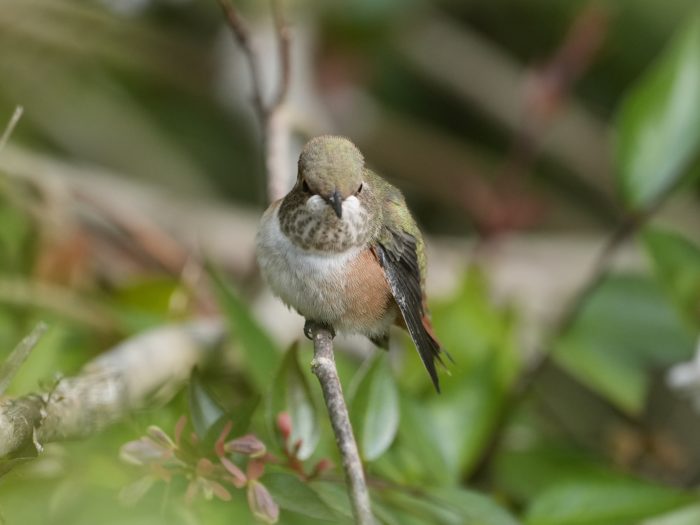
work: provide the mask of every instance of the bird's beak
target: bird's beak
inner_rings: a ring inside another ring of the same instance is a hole
[[[342,198],[339,192],[335,190],[328,200],[329,205],[330,204],[338,218],[342,218]]]

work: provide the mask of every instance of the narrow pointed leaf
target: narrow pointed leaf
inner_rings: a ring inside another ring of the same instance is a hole
[[[378,353],[373,359],[372,363],[358,384],[352,399],[351,410],[351,418],[363,458],[368,461],[375,460],[387,450],[395,438],[399,424],[399,411],[398,392],[388,362],[386,355]]]
[[[265,476],[264,483],[273,498],[282,509],[294,512],[313,518],[329,521],[335,523],[345,523],[341,516],[334,510],[313,490],[294,475],[283,473],[270,473]]]
[[[554,360],[577,379],[627,413],[632,415],[639,414],[643,409],[650,383],[649,371],[691,358],[695,345],[695,334],[682,321],[668,302],[657,284],[648,277],[621,274],[608,277],[586,298],[576,319],[556,344]]]
[[[210,269],[210,274],[215,285],[220,304],[226,315],[234,339],[242,350],[242,356],[253,384],[257,387],[259,392],[264,392],[268,390],[270,382],[280,361],[280,354],[275,343],[257,322],[246,305],[216,271]]]
[[[317,410],[313,400],[307,379],[299,365],[298,345],[294,344],[286,354],[275,377],[269,394],[267,416],[270,428],[274,427],[278,416],[282,413],[288,414],[291,424],[291,431],[288,441],[290,447],[299,442],[301,443],[297,456],[303,460],[311,456],[317,446],[320,434]]]
[[[644,238],[647,249],[651,256],[656,276],[668,294],[674,301],[685,315],[695,323],[700,325],[700,248],[682,236],[674,233],[657,230],[650,230],[645,233]]]
[[[695,504],[678,510],[674,510],[673,512],[644,521],[641,525],[697,525],[700,521],[700,504]]]
[[[47,329],[47,325],[41,321],[32,331],[29,335],[24,338],[15,348],[12,352],[0,366],[0,396],[2,396],[9,386],[18,371]]]
[[[673,489],[631,479],[626,481],[590,483],[574,483],[558,485],[546,490],[533,501],[526,514],[525,525],[609,525],[638,523],[642,520],[684,506],[694,500],[693,496]]]
[[[218,424],[226,416],[226,412],[215,398],[214,398],[206,387],[199,372],[196,368],[192,373],[189,384],[188,397],[189,407],[193,426],[200,439],[204,440],[209,433],[209,436]]]
[[[671,189],[682,177],[690,172],[700,153],[700,13],[696,13],[681,30],[662,57],[631,91],[624,102],[618,117],[617,158],[617,168],[618,182],[625,200],[632,209],[644,209],[651,205],[665,192]]]

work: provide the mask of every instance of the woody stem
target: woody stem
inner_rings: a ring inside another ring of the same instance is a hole
[[[341,456],[355,521],[359,525],[374,525],[375,523],[371,510],[369,495],[359,454],[349,417],[335,363],[333,349],[333,331],[327,327],[314,323],[307,322],[305,330],[311,337],[314,345],[314,357],[311,363],[312,370],[320,382],[329,416]]]

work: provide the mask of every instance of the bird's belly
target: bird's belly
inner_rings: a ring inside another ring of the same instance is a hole
[[[262,273],[273,292],[307,319],[329,323],[340,331],[363,333],[369,335],[384,334],[395,318],[395,311],[389,308],[391,298],[387,282],[375,257],[366,247],[354,247],[340,253],[322,253],[302,249],[290,241],[280,230],[276,208],[267,211],[263,218],[257,242],[258,259]]]

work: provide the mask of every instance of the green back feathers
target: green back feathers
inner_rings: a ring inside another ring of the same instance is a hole
[[[382,220],[383,224],[379,234],[379,242],[389,249],[396,251],[401,249],[396,243],[395,233],[407,233],[415,239],[417,256],[420,273],[421,284],[424,288],[427,265],[424,242],[420,231],[406,204],[405,199],[400,190],[375,173],[370,170],[365,169],[365,179],[376,194],[380,197],[382,213]]]

